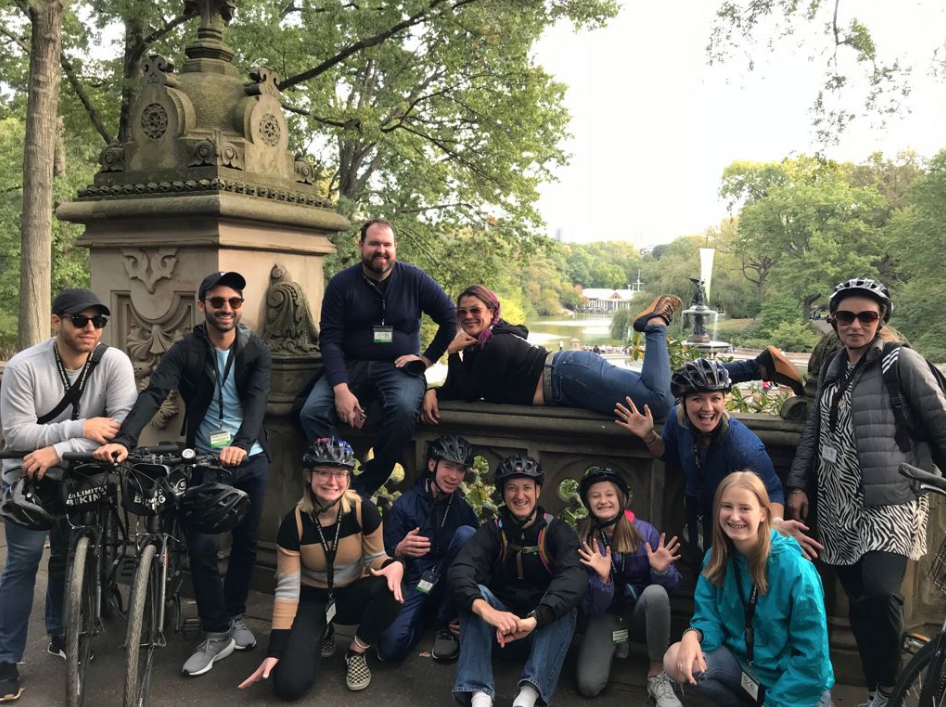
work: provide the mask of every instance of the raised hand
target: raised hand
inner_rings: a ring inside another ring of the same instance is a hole
[[[643,405],[643,414],[637,408],[630,397],[626,397],[626,406],[619,402],[615,404],[615,411],[616,423],[642,439],[649,439],[654,433],[654,419],[648,405]]]
[[[665,533],[661,533],[659,539],[657,548],[653,548],[650,543],[645,543],[645,548],[651,568],[655,571],[661,573],[666,572],[671,564],[682,557],[678,553],[680,546],[677,536],[672,537],[669,542],[665,542]]]
[[[415,558],[423,556],[429,552],[431,545],[430,541],[426,536],[420,535],[420,528],[418,527],[409,532],[397,545],[395,549],[395,555],[399,557],[406,557]]]
[[[611,560],[611,552],[610,547],[605,546],[605,554],[603,555],[596,549],[591,548],[586,541],[583,541],[581,547],[578,551],[580,556],[580,562],[597,573],[602,580],[606,582],[610,581],[612,565]]]

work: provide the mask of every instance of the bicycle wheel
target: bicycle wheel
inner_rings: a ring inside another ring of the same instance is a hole
[[[939,639],[935,639],[920,648],[899,676],[893,693],[888,703],[888,707],[919,707],[921,703],[921,694],[928,676],[937,676],[928,689],[932,688],[932,698],[923,702],[924,707],[940,707],[943,703],[943,695],[946,684],[946,651],[936,655],[934,665],[934,655]]]
[[[159,612],[157,596],[158,573],[155,561],[157,546],[149,543],[142,551],[133,583],[128,615],[128,625],[126,637],[126,659],[123,703],[123,707],[144,707],[148,700],[153,659],[161,627],[157,625]]]
[[[97,575],[96,558],[91,546],[91,538],[83,535],[76,543],[68,576],[65,612],[66,676],[66,707],[84,707],[86,703],[86,675],[91,656],[91,645],[97,618],[95,608],[97,593],[96,589]]]

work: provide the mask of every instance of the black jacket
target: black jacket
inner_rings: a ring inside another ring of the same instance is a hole
[[[136,447],[141,432],[158,410],[172,390],[176,387],[185,403],[186,410],[183,430],[187,445],[193,447],[199,427],[212,403],[215,385],[215,356],[203,324],[199,324],[167,351],[153,373],[148,387],[140,393],[134,406],[125,419],[114,441],[130,449]],[[249,451],[257,440],[268,452],[265,430],[263,425],[270,382],[272,359],[268,345],[244,325],[239,325],[234,346],[233,374],[239,398],[243,406],[243,421],[231,445]]]
[[[538,629],[578,608],[587,587],[587,575],[580,562],[578,537],[569,525],[554,517],[546,532],[545,547],[552,574],[535,553],[523,554],[523,580],[519,580],[515,553],[508,548],[505,562],[500,562],[503,541],[496,521],[485,522],[463,548],[451,566],[449,573],[450,586],[460,607],[470,610],[474,601],[482,596],[477,585],[484,584],[512,612],[523,618],[534,609]],[[537,545],[539,530],[546,527],[543,508],[537,508],[537,521],[519,535],[508,530],[517,526],[504,506],[500,511],[501,521],[507,529],[509,542],[522,546]]]

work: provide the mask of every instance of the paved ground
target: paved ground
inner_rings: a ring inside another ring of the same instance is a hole
[[[370,687],[363,693],[351,693],[345,688],[342,638],[338,638],[339,649],[333,658],[325,660],[319,682],[301,705],[328,704],[337,706],[383,704],[387,707],[427,707],[451,705],[450,690],[454,673],[453,666],[437,664],[425,653],[432,640],[432,635],[424,638],[415,653],[399,666],[381,664],[375,659],[369,660],[373,678]],[[219,664],[209,673],[197,678],[185,678],[179,669],[196,643],[174,634],[169,639],[169,645],[158,654],[151,707],[204,707],[212,705],[281,705],[265,683],[243,693],[236,687],[259,663],[263,656],[261,648],[234,655]],[[23,696],[16,704],[26,707],[59,707],[63,702],[64,662],[45,653],[47,643],[42,616],[46,575],[44,562],[38,578],[26,654],[20,668]],[[574,686],[575,652],[573,648],[566,661],[554,703],[558,707],[641,707],[649,704],[644,686],[646,661],[640,654],[615,663],[614,680],[601,696],[593,700],[579,696]],[[107,623],[108,632],[95,643],[95,659],[90,668],[90,707],[121,705],[124,652],[120,646],[124,637],[124,625],[117,620]],[[498,692],[497,706],[509,706],[515,696],[519,665],[494,662]],[[248,610],[248,622],[264,643],[269,630],[270,597],[254,592]],[[840,688],[834,692],[837,707],[851,707],[862,692],[848,688]],[[682,699],[688,707],[705,707],[708,703],[691,696]],[[0,563],[6,560],[6,542],[0,525]],[[189,601],[184,615],[196,616],[196,608]]]

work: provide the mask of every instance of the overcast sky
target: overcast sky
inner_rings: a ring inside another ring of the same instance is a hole
[[[566,24],[552,29],[538,46],[536,59],[568,88],[566,104],[572,115],[571,138],[564,147],[572,154],[571,165],[558,171],[559,182],[543,187],[540,208],[552,236],[561,227],[567,240],[631,239],[640,247],[651,247],[679,236],[701,233],[727,215],[717,194],[723,169],[734,160],[771,161],[817,149],[809,111],[822,80],[823,61],[789,45],[773,54],[758,46],[756,68],[751,73],[739,56],[722,66],[707,66],[705,49],[717,0],[677,0],[645,3],[625,0],[621,13],[605,29],[577,34]],[[912,111],[882,129],[865,118],[858,119],[828,155],[839,160],[861,162],[877,149],[891,156],[908,147],[928,158],[946,146],[946,77],[930,78],[932,52],[946,52],[946,5],[940,0],[845,0],[841,5],[841,21],[850,21],[852,9],[871,28],[883,56],[899,57],[914,66],[913,93],[906,101]],[[826,39],[813,36],[811,47],[825,48]],[[848,108],[858,107],[853,96]]]

